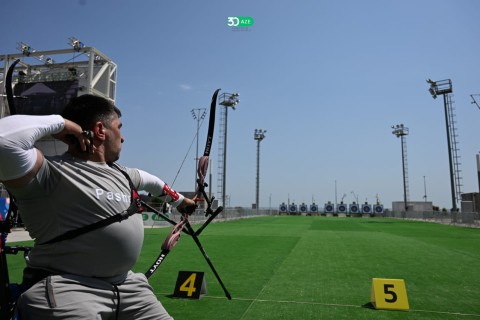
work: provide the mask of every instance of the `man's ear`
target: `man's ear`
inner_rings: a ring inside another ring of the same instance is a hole
[[[97,122],[95,125],[94,130],[95,137],[100,140],[103,141],[106,139],[106,129],[105,125],[101,122]]]

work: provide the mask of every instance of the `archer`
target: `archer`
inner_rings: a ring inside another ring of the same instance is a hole
[[[17,305],[20,319],[95,319],[99,318],[132,319],[172,319],[157,299],[143,274],[136,274],[131,271],[139,256],[143,240],[143,223],[141,215],[136,215],[143,209],[136,189],[145,190],[154,195],[163,195],[180,213],[190,213],[195,207],[195,202],[174,191],[159,178],[139,169],[123,167],[117,164],[124,139],[121,130],[121,111],[109,100],[91,95],[84,95],[71,100],[61,115],[38,116],[14,115],[0,119],[0,179],[15,197],[25,225],[35,242],[34,246],[26,258],[27,266],[24,271],[24,283],[30,288],[18,298]],[[36,141],[48,135],[67,143],[68,151],[63,155],[51,157],[45,156],[34,145]],[[186,221],[181,221],[167,238],[163,248],[171,251]],[[98,189],[129,197],[98,197]]]

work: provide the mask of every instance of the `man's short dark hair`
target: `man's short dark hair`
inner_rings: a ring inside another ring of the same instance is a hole
[[[98,96],[90,94],[85,94],[70,100],[61,114],[63,118],[70,120],[78,124],[85,130],[91,130],[97,121],[101,121],[107,126],[109,125],[115,113],[119,117],[121,117],[121,112],[114,104],[111,100]]]

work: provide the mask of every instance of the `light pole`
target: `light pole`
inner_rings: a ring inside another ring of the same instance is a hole
[[[260,170],[260,143],[265,137],[266,130],[259,129],[255,129],[254,136],[254,140],[258,141],[257,142],[257,165],[256,186],[256,210],[258,216],[259,208],[259,190]]]
[[[227,129],[228,111],[228,107],[230,107],[235,111],[236,105],[241,101],[238,99],[239,95],[238,93],[222,93],[220,96],[220,100],[219,104],[225,107],[224,110],[224,126],[223,131],[224,135],[223,144],[223,161],[221,162],[223,166],[221,174],[222,176],[221,180],[222,188],[222,196],[221,194],[222,201],[222,205],[226,208],[226,174],[227,142]]]
[[[477,176],[478,180],[479,190],[480,192],[480,154],[478,154],[476,155],[477,171]],[[480,94],[474,94],[470,95],[473,101],[471,103],[476,105],[478,109],[480,109],[480,105],[479,104],[475,98],[475,96],[480,96]]]
[[[271,210],[272,212],[271,205],[271,200],[272,194],[270,194],[269,197],[269,215],[271,215]]]
[[[359,205],[358,195],[355,194],[354,191],[351,191],[352,194],[356,200],[356,203]]]
[[[196,187],[197,174],[198,168],[198,163],[199,157],[198,159],[199,143],[199,134],[200,122],[201,120],[202,122],[206,115],[206,108],[195,108],[191,110],[192,116],[197,122],[196,141],[196,150],[195,165],[196,163],[195,170],[195,176],[194,182],[195,180],[195,184],[194,191]]]
[[[406,213],[408,208],[409,207],[407,207],[408,195],[408,176],[406,152],[406,140],[405,136],[408,135],[409,131],[407,127],[406,127],[402,124],[398,125],[391,126],[392,130],[393,128],[392,134],[396,135],[396,136],[401,138],[402,161],[403,180],[404,194],[404,209]]]
[[[453,92],[452,87],[452,83],[450,79],[435,81],[430,79],[426,80],[430,85],[429,91],[434,100],[439,95],[443,95],[444,101],[444,107],[447,138],[449,162],[451,189],[452,207],[452,211],[457,211],[456,188],[460,194],[459,172],[457,159],[458,157],[456,151],[457,151],[455,137],[455,130],[453,122],[453,113],[451,110],[451,100],[449,94]],[[455,176],[457,176],[457,183],[455,183]],[[455,147],[452,148],[452,142]],[[457,169],[453,170],[455,166]]]
[[[336,211],[338,207],[337,196],[337,180],[335,180],[335,209]]]
[[[480,154],[478,154],[476,155],[477,169],[477,173],[479,188],[479,193],[480,191]]]
[[[427,193],[426,182],[426,178],[427,177],[423,176],[424,182],[424,197],[426,203],[427,201]]]

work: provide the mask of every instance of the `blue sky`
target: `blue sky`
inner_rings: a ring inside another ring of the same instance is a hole
[[[374,202],[377,196],[386,207],[403,199],[403,189],[400,139],[392,134],[391,125],[403,123],[409,128],[407,143],[410,200],[423,201],[425,176],[428,200],[441,207],[451,208],[447,142],[442,98],[433,100],[428,91],[427,77],[435,80],[452,79],[456,114],[463,192],[479,192],[475,156],[480,151],[479,128],[480,111],[471,101],[470,95],[480,93],[480,2],[473,0],[426,0],[250,1],[69,0],[3,0],[1,5],[3,31],[0,35],[0,54],[16,53],[16,42],[25,42],[38,50],[68,48],[68,37],[73,36],[105,53],[118,65],[117,103],[123,112],[125,142],[121,160],[122,164],[143,169],[159,176],[171,184],[196,132],[196,122],[189,111],[194,108],[208,108],[212,93],[217,87],[228,93],[240,92],[240,105],[228,114],[227,191],[232,206],[249,206],[255,201],[256,145],[253,135],[255,128],[268,130],[261,144],[260,207],[277,206],[284,201],[323,203],[335,200],[335,180],[337,184],[337,198],[349,203],[355,200]],[[194,144],[173,187],[178,190],[190,190],[194,187],[195,149]],[[235,31],[226,25],[228,16],[251,16],[256,23],[246,31]],[[213,191],[216,191],[218,140],[215,136],[212,153]],[[207,125],[206,121],[200,130],[200,149],[203,150]]]

